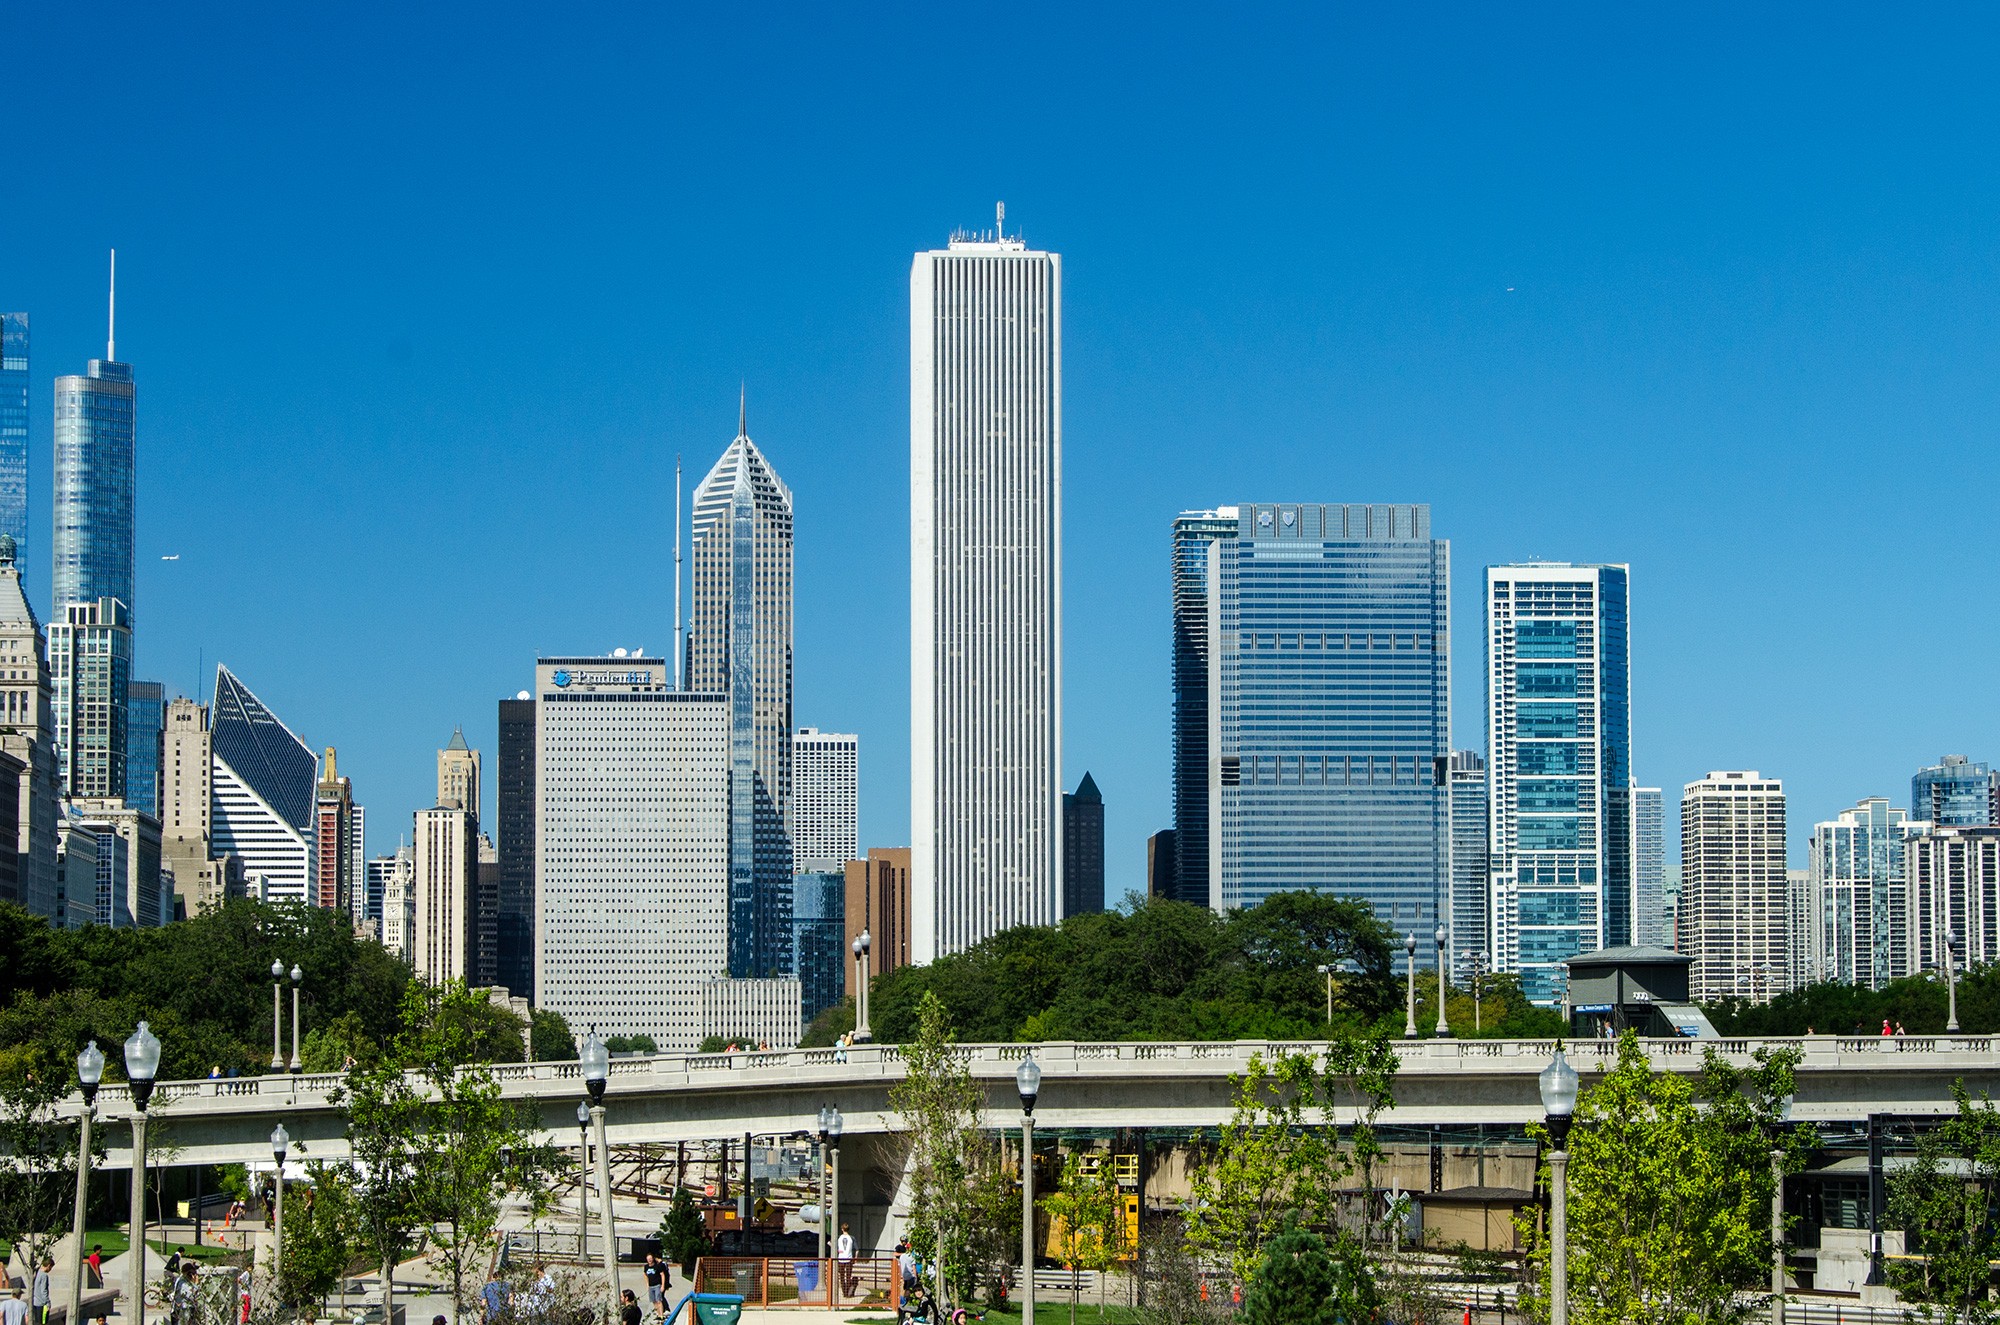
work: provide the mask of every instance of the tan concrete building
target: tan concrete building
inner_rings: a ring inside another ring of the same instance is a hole
[[[40,625],[25,596],[11,538],[0,536],[0,750],[23,764],[16,800],[16,824],[11,837],[0,839],[0,851],[13,846],[15,887],[0,898],[18,903],[61,928],[66,923],[58,905],[57,864],[60,817],[58,760],[53,737],[53,683],[43,653]]]
[[[473,814],[456,807],[439,806],[416,813],[412,881],[411,932],[408,939],[408,955],[414,974],[433,984],[454,978],[472,980],[476,946],[477,825]]]
[[[848,953],[845,992],[849,998],[855,997],[858,972],[851,953],[854,940],[865,930],[870,934],[869,974],[872,978],[911,963],[911,931],[910,927],[912,848],[869,848],[868,858],[845,863],[845,942]]]
[[[1693,958],[1690,996],[1699,1003],[1735,996],[1763,1003],[1789,986],[1789,887],[1786,854],[1786,806],[1782,782],[1753,771],[1717,771],[1685,785],[1682,806],[1682,879],[1679,916],[1678,950]]]
[[[465,810],[477,823],[480,811],[481,779],[481,761],[479,752],[468,747],[461,729],[456,729],[446,748],[438,751],[438,807]]]

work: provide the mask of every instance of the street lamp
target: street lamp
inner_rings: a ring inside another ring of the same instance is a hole
[[[579,1130],[579,1245],[578,1260],[580,1264],[588,1264],[588,1200],[590,1175],[589,1152],[589,1141],[590,1111],[588,1105],[579,1102],[576,1113]]]
[[[1337,965],[1330,963],[1318,965],[1318,971],[1325,979],[1326,1015],[1326,1021],[1331,1027],[1333,1004],[1333,976]]]
[[[1567,1325],[1566,1145],[1578,1092],[1578,1074],[1567,1062],[1558,1043],[1553,1060],[1539,1075],[1539,1087],[1550,1143],[1552,1252],[1551,1257],[1551,1306],[1550,1325]]]
[[[285,968],[281,960],[273,960],[270,973],[273,980],[273,1056],[270,1069],[276,1073],[285,1070],[286,1065],[282,1049],[282,994]]]
[[[1771,1156],[1773,1184],[1771,1212],[1772,1266],[1772,1304],[1771,1325],[1784,1325],[1785,1312],[1784,1293],[1784,1263],[1783,1164],[1785,1154],[1781,1137],[1789,1121],[1795,1097],[1789,1094],[1776,1101]]]
[[[274,1129],[270,1138],[275,1166],[275,1209],[273,1223],[274,1240],[272,1281],[274,1288],[274,1307],[282,1309],[283,1298],[282,1277],[283,1216],[285,1182],[284,1168],[290,1137],[281,1121]]]
[[[1446,1004],[1448,990],[1447,963],[1447,932],[1441,924],[1435,932],[1435,938],[1437,959],[1436,965],[1438,984],[1438,1010],[1435,1034],[1440,1038],[1448,1038],[1451,1034],[1447,1019]]]
[[[1947,1033],[1956,1033],[1960,1030],[1956,1009],[1955,978],[1955,964],[1959,942],[1959,937],[1955,928],[1948,928],[1945,936],[1945,968],[1948,991],[1948,1017],[1945,1029]]]
[[[830,1174],[827,1180],[827,1193],[822,1202],[822,1222],[823,1236],[836,1237],[840,1228],[837,1215],[839,1199],[839,1178],[838,1161],[840,1140],[844,1125],[844,1118],[836,1106],[829,1105],[823,1112],[822,1133],[822,1146],[830,1148]],[[837,1299],[830,1290],[829,1304],[837,1303]],[[840,1283],[840,1291],[846,1291],[846,1283]],[[834,1249],[838,1252],[837,1241]]]
[[[295,964],[289,972],[293,987],[292,994],[292,1052],[290,1060],[290,1070],[294,1075],[302,1071],[302,1061],[300,1055],[300,989],[303,978],[302,968]]]
[[[872,1040],[868,1017],[869,1007],[869,956],[872,945],[872,937],[866,929],[853,941],[852,950],[856,959],[858,972],[857,993],[857,1024],[853,1037],[855,1043],[864,1043]]]
[[[124,1045],[125,1069],[135,1109],[132,1120],[133,1135],[128,1284],[129,1303],[135,1325],[144,1325],[145,1311],[144,1294],[147,1281],[145,1267],[146,1113],[160,1059],[161,1044],[142,1019]]]
[[[1414,1039],[1417,1035],[1415,1016],[1416,1001],[1414,956],[1417,942],[1414,932],[1408,932],[1405,939],[1407,990],[1407,1008],[1405,1038]]]
[[[596,1149],[596,1177],[600,1202],[600,1217],[603,1242],[603,1267],[611,1310],[615,1312],[619,1294],[619,1282],[616,1257],[615,1216],[611,1201],[610,1169],[606,1133],[606,1112],[603,1102],[609,1070],[610,1051],[592,1028],[580,1052],[581,1070],[590,1099],[589,1113]]]
[[[94,1105],[105,1064],[105,1057],[93,1039],[78,1056],[76,1062],[79,1084],[84,1104],[80,1117],[79,1152],[73,1222],[73,1244],[72,1267],[66,1321],[74,1322],[80,1319],[84,1265],[85,1219]]]
[[[1023,1112],[1022,1181],[1023,1199],[1023,1269],[1021,1325],[1034,1325],[1034,1185],[1032,1140],[1033,1128],[1033,1111],[1038,1095],[1042,1072],[1029,1053],[1017,1068],[1016,1081]]]

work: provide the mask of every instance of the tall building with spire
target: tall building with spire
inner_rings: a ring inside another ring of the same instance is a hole
[[[85,374],[58,377],[55,382],[52,580],[52,616],[59,620],[66,605],[115,598],[129,611],[135,610],[136,444],[135,389],[131,365],[116,360],[115,343],[115,255],[112,311],[105,359],[88,361]]]
[[[953,237],[946,248],[915,254],[911,276],[911,707],[912,959],[921,963],[969,946],[1008,927],[1054,922],[1062,900],[1061,795],[1061,258],[1032,248],[997,225],[990,235]]]
[[[738,433],[694,492],[692,525],[693,599],[687,646],[687,686],[690,691],[727,694],[730,714],[730,845],[728,905],[729,975],[738,979],[791,973],[793,861],[791,842],[793,595],[793,496],[747,433],[747,408],[740,402]]]
[[[356,842],[360,822],[349,779],[338,774],[335,748],[326,747],[321,774],[315,789],[314,826],[314,873],[313,904],[319,907],[347,911],[358,925],[365,917],[365,880],[360,872],[365,866]]]
[[[0,313],[0,533],[14,539],[16,560],[26,546],[28,487],[29,382],[29,316],[24,312]]]
[[[16,838],[12,846],[18,857],[16,902],[61,926],[65,919],[58,914],[57,865],[59,822],[58,768],[53,736],[53,686],[43,654],[40,626],[25,593],[12,535],[0,534],[0,750],[25,766],[19,782]],[[0,852],[9,846],[0,841]]]

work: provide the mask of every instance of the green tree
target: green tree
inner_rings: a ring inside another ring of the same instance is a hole
[[[693,1278],[696,1260],[709,1252],[710,1243],[702,1216],[688,1190],[680,1186],[675,1193],[671,1207],[661,1223],[659,1233],[663,1252],[667,1260],[680,1266],[685,1277]]]
[[[536,1061],[572,1061],[578,1058],[578,1046],[572,1031],[560,1013],[545,1009],[537,1009],[532,1013],[530,1027],[532,1058]]]
[[[658,1044],[650,1035],[637,1034],[633,1035],[616,1035],[605,1038],[606,1049],[614,1053],[634,1053],[653,1054],[658,1052]]]
[[[399,1064],[392,1061],[352,1068],[335,1101],[345,1107],[347,1135],[356,1175],[350,1197],[356,1246],[379,1266],[380,1304],[384,1322],[393,1319],[394,1271],[414,1245],[417,1218],[416,1169],[422,1158],[419,1134],[419,1097]]]
[[[897,1118],[899,1138],[909,1152],[912,1179],[911,1238],[915,1246],[936,1249],[937,1288],[941,1296],[947,1281],[948,1241],[965,1241],[973,1208],[974,1175],[979,1171],[983,1140],[978,1130],[983,1097],[953,1039],[948,1015],[942,1001],[932,994],[923,1000],[918,1035],[901,1048],[906,1076],[890,1088],[888,1103]]]
[[[799,1044],[804,1048],[827,1047],[837,1044],[841,1037],[853,1031],[856,1026],[856,1012],[852,998],[844,998],[838,1003],[820,1012],[806,1028]]]
[[[0,1084],[0,1150],[8,1159],[0,1168],[0,1237],[20,1250],[25,1263],[36,1263],[69,1228],[76,1181],[79,1124],[54,1118],[53,1106],[67,1091],[67,1081],[57,1084],[32,1076]],[[93,1132],[93,1151],[103,1154],[102,1127]]]
[[[1581,1325],[1721,1325],[1746,1319],[1760,1306],[1756,1291],[1768,1282],[1770,1259],[1771,1141],[1779,1100],[1791,1093],[1796,1053],[1761,1054],[1752,1069],[1735,1069],[1710,1049],[1699,1078],[1653,1070],[1635,1034],[1624,1034],[1614,1067],[1579,1098],[1568,1142],[1568,1223],[1570,1319]],[[1534,1251],[1539,1277],[1538,1309],[1546,1313],[1549,1251],[1544,1244]]]
[[[1889,1262],[1889,1280],[1906,1302],[1921,1303],[1933,1319],[1971,1325],[1993,1321],[2000,1313],[1990,1295],[1993,1263],[2000,1260],[2000,1226],[1993,1213],[2000,1200],[2000,1116],[1985,1093],[1975,1101],[1960,1080],[1954,1083],[1956,1114],[1918,1138],[1915,1163],[1889,1175],[1888,1213],[1891,1224],[1905,1229],[1906,1249],[1918,1258]]]
[[[340,1282],[357,1246],[349,1173],[347,1168],[315,1163],[308,1168],[308,1183],[288,1189],[285,1235],[281,1261],[281,1282],[285,1305],[295,1308],[309,1307],[325,1298]]]
[[[1123,1221],[1120,1217],[1120,1195],[1112,1166],[1101,1161],[1092,1165],[1084,1155],[1073,1151],[1066,1159],[1058,1190],[1045,1197],[1041,1203],[1050,1216],[1051,1246],[1058,1260],[1070,1270],[1108,1271],[1122,1250]],[[1079,1282],[1073,1274],[1069,1316],[1074,1325],[1078,1306]],[[1100,1294],[1100,1319],[1104,1312]]]
[[[368,1026],[357,1012],[348,1011],[312,1030],[304,1036],[300,1054],[303,1071],[310,1073],[345,1073],[358,1064],[370,1064],[380,1061],[384,1047],[371,1036]]]
[[[1367,1261],[1351,1241],[1336,1238],[1331,1246],[1317,1234],[1289,1220],[1264,1249],[1246,1290],[1242,1315],[1243,1325],[1334,1325],[1379,1319],[1381,1302]]]

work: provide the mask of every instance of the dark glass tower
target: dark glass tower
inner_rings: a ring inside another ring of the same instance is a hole
[[[26,312],[0,313],[0,533],[14,538],[17,562],[27,548],[28,442],[29,416],[29,320]]]
[[[157,819],[161,815],[159,784],[165,717],[164,687],[159,682],[131,681],[128,685],[124,798],[127,805]]]
[[[135,391],[130,365],[106,360],[90,360],[87,375],[58,377],[55,387],[55,469],[52,574],[56,611],[71,603],[113,598],[134,609],[136,482]]]
[[[1938,764],[1920,770],[1912,779],[1911,818],[1928,820],[1941,827],[1977,826],[2000,823],[2000,780],[1987,763],[1970,761],[1965,755],[1944,755]]]
[[[1074,793],[1065,793],[1063,799],[1063,916],[1103,911],[1105,907],[1104,830],[1104,809],[1102,797],[1091,775],[1086,772]]]
[[[497,843],[498,873],[496,899],[497,982],[518,997],[534,999],[535,831],[536,703],[531,697],[499,700],[498,733]]]
[[[1168,896],[1199,905],[1211,905],[1209,862],[1209,694],[1210,670],[1208,574],[1213,544],[1236,535],[1237,521],[1234,508],[1184,513],[1174,521],[1172,547],[1173,816],[1172,886]]]

